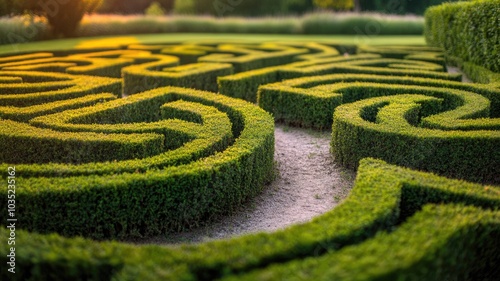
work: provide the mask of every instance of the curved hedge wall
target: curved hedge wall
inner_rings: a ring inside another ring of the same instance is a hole
[[[20,171],[17,185],[25,187],[17,191],[19,219],[23,221],[23,228],[40,232],[57,232],[67,235],[82,235],[97,238],[137,235],[153,235],[199,223],[205,216],[227,212],[257,192],[272,171],[274,144],[272,119],[263,111],[245,102],[204,92],[180,88],[166,87],[97,105],[34,118],[27,124],[2,119],[0,131],[3,163],[1,169],[14,165]],[[2,190],[5,195],[8,190],[3,186]],[[0,204],[7,209],[6,201]]]
[[[475,280],[492,280],[498,273],[497,265],[500,260],[497,250],[500,246],[496,238],[500,233],[500,188],[448,179],[387,164],[381,160],[366,159],[361,162],[355,186],[350,195],[340,206],[310,222],[273,233],[260,233],[233,239],[177,247],[145,246],[140,247],[112,242],[96,242],[79,238],[64,238],[58,235],[41,235],[18,231],[16,240],[19,245],[16,255],[18,271],[15,275],[3,270],[0,274],[3,278],[9,277],[13,280],[70,280],[276,280],[330,280],[338,278],[351,280],[379,280],[383,279],[440,280],[452,279]],[[0,232],[4,236],[8,235],[8,229],[2,228]],[[2,251],[8,252],[7,243],[2,243]]]
[[[373,280],[409,279],[414,280],[493,280],[498,274],[498,236],[500,232],[500,187],[489,184],[499,184],[500,94],[493,71],[481,70],[489,75],[485,84],[461,83],[462,75],[448,73],[443,54],[438,48],[411,46],[340,46],[333,43],[270,42],[258,44],[207,42],[191,42],[178,44],[132,45],[110,50],[71,50],[0,57],[0,170],[15,166],[16,231],[14,252],[7,243],[0,244],[8,263],[15,254],[16,275],[2,269],[0,279],[25,280],[330,280],[334,279]],[[273,233],[260,233],[227,240],[171,247],[130,245],[116,242],[96,242],[89,238],[110,239],[150,236],[197,226],[241,206],[247,198],[258,193],[273,174],[274,135],[273,119],[277,120],[304,127],[333,128],[331,151],[339,164],[359,169],[355,186],[349,197],[338,207],[312,221]],[[4,198],[11,194],[9,185],[2,185],[0,193]],[[0,209],[9,209],[8,200],[0,200]],[[11,236],[13,231],[3,227],[0,235]],[[260,108],[238,98],[259,103]],[[437,175],[409,169],[431,171]],[[442,176],[466,179],[474,183]]]

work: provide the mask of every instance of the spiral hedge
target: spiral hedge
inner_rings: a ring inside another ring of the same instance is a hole
[[[259,44],[205,41],[170,44],[132,45],[106,50],[75,49],[48,53],[30,53],[0,57],[0,167],[4,172],[15,165],[16,233],[16,275],[2,269],[0,277],[15,280],[385,280],[494,280],[499,270],[500,202],[500,173],[500,89],[494,80],[482,84],[461,82],[461,74],[449,74],[441,49],[430,47],[402,46],[347,46],[325,43],[268,42]],[[257,193],[273,176],[274,128],[272,115],[276,121],[319,129],[332,128],[332,152],[337,162],[359,170],[355,186],[347,199],[335,209],[308,222],[273,233],[254,234],[228,240],[173,247],[140,246],[96,240],[151,236],[198,226],[232,210]],[[472,64],[470,69],[482,71],[495,78],[497,74]],[[0,192],[4,198],[11,194],[9,185],[2,185]],[[0,209],[9,209],[8,200],[0,200]],[[0,248],[11,254],[10,246],[3,242]],[[0,231],[6,237],[12,234],[4,226]],[[7,172],[1,178],[7,183]]]

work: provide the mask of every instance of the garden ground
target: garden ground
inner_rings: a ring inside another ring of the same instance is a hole
[[[43,41],[21,44],[12,44],[0,45],[0,55],[5,55],[10,53],[40,51],[49,51],[62,50],[76,48],[84,48],[113,47],[119,44],[133,44],[137,43],[148,44],[175,42],[197,41],[201,40],[220,41],[254,42],[271,41],[288,41],[292,40],[300,42],[312,41],[317,42],[326,42],[342,44],[395,45],[424,45],[425,43],[423,36],[381,36],[360,34],[359,36],[321,35],[280,35],[272,34],[268,35],[240,34],[197,34],[199,33],[185,34],[174,33],[172,34],[162,34],[138,35],[107,37],[97,37]]]
[[[245,204],[233,215],[227,216],[210,225],[180,233],[170,234],[164,237],[158,237],[133,241],[140,244],[170,244],[192,242],[202,242],[214,239],[224,239],[245,234],[263,231],[270,232],[285,228],[293,224],[308,222],[314,217],[329,211],[339,204],[349,193],[353,184],[355,173],[336,164],[329,151],[331,132],[326,130],[322,132],[309,129],[294,128],[277,124],[275,132],[276,145],[275,149],[275,159],[277,166],[276,178],[271,184],[267,185],[262,193]]]

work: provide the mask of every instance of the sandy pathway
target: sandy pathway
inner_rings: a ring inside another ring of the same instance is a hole
[[[215,239],[223,239],[248,233],[264,231],[269,232],[284,228],[293,224],[309,221],[314,217],[326,212],[333,208],[349,194],[355,176],[354,172],[345,169],[334,163],[329,151],[330,136],[331,132],[320,132],[312,130],[295,128],[277,124],[275,132],[276,144],[275,159],[277,163],[277,177],[273,183],[266,187],[262,194],[250,201],[234,214],[223,218],[207,226],[181,233],[170,234],[166,237],[157,237],[134,242],[141,244],[147,243],[164,244],[199,242]]]
[[[277,124],[275,132],[276,145],[275,150],[275,158],[277,165],[277,178],[259,195],[242,206],[240,210],[209,225],[185,232],[134,241],[138,244],[163,244],[194,243],[217,239],[223,239],[249,233],[262,232],[260,231],[271,232],[298,223],[309,221],[314,217],[331,210],[349,194],[353,184],[355,173],[340,166],[334,162],[329,152],[331,132],[319,132],[314,130],[295,128]],[[463,82],[470,83],[470,80],[459,68],[448,66],[448,73],[463,73]]]

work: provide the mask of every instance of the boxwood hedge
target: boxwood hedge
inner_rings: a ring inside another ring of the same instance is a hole
[[[343,103],[347,103],[367,98],[379,96],[415,93],[416,94],[448,96],[447,101],[447,110],[462,104],[468,99],[478,99],[482,100],[481,104],[488,103],[488,113],[482,117],[498,117],[500,113],[500,90],[492,85],[469,84],[440,79],[363,74],[334,74],[293,79],[261,86],[258,93],[259,105],[266,110],[272,113],[276,119],[288,123],[307,127],[326,128],[330,127],[332,123],[332,114],[337,106]],[[471,94],[463,94],[464,90]]]
[[[486,186],[449,179],[388,164],[380,160],[364,159],[360,165],[355,186],[347,199],[335,209],[307,223],[296,225],[274,233],[260,233],[227,240],[172,247],[152,246],[135,246],[113,242],[97,242],[80,238],[64,238],[56,234],[46,235],[17,231],[16,241],[19,245],[15,252],[17,272],[14,276],[4,270],[0,276],[14,280],[89,280],[215,280],[274,280],[291,279],[330,280],[335,278],[350,280],[406,279],[413,280],[444,280],[448,279],[491,280],[498,274],[498,239],[493,239],[500,234],[500,187]],[[8,253],[8,244],[2,243],[2,251]],[[2,227],[0,233],[8,236],[8,230]]]
[[[482,182],[500,182],[498,171],[498,163],[500,163],[500,152],[497,148],[500,144],[500,124],[499,119],[481,119],[481,112],[488,104],[486,99],[472,99],[456,110],[434,115],[418,120],[423,116],[439,112],[441,103],[439,99],[420,95],[398,95],[395,96],[372,98],[340,106],[335,111],[334,115],[332,139],[332,152],[336,159],[348,167],[356,167],[360,159],[368,156],[381,158],[393,163],[422,170],[432,171],[450,177],[467,179]],[[413,126],[421,121],[422,127]],[[468,117],[478,119],[464,119]]]
[[[323,57],[318,57],[281,66],[264,68],[235,74],[218,78],[219,92],[225,95],[241,98],[250,101],[255,102],[257,98],[258,86],[293,78],[341,73],[366,74],[374,74],[398,76],[403,76],[422,77],[448,80],[461,81],[461,75],[441,72],[444,70],[442,59],[434,59],[434,55],[428,55],[432,58],[427,57],[421,58],[424,54],[417,52],[413,52],[405,51],[412,54],[415,59],[402,59],[382,58],[379,54],[363,53],[356,55],[337,56],[321,58]]]
[[[271,280],[302,278],[313,280],[349,279],[360,280],[410,279],[415,280],[493,280],[498,273],[498,239],[490,239],[500,234],[500,187],[453,180],[392,165],[400,165],[478,182],[498,182],[500,95],[496,73],[449,55],[445,58],[476,74],[485,84],[461,84],[461,75],[447,73],[441,49],[429,47],[366,46],[341,48],[335,44],[303,43],[222,44],[217,41],[181,44],[123,46],[118,50],[87,50],[29,54],[0,58],[0,136],[3,147],[1,170],[16,165],[16,215],[23,230],[16,229],[16,275],[1,271],[0,279],[29,280]],[[83,236],[100,239],[158,235],[199,225],[221,214],[229,212],[260,191],[263,184],[272,177],[274,148],[273,121],[269,114],[248,103],[224,95],[256,101],[277,120],[296,125],[323,128],[333,127],[332,152],[343,165],[359,168],[352,194],[335,209],[306,223],[272,233],[260,233],[227,240],[171,247],[140,246],[59,236]],[[0,248],[9,254],[13,250],[4,242]],[[9,186],[2,186],[0,195],[7,197]],[[9,229],[0,228],[1,235],[10,236]],[[0,202],[0,209],[8,208],[5,200]],[[365,157],[378,157],[393,164]],[[220,91],[222,95],[197,90]]]
[[[447,3],[429,8],[425,13],[425,26],[424,33],[426,40],[429,45],[444,48],[448,55],[458,57],[465,61],[482,66],[494,72],[500,72],[500,46],[499,42],[500,32],[500,0],[480,0],[478,1],[470,1],[455,3]]]
[[[166,87],[86,108],[77,109],[33,119],[32,123],[37,125],[38,134],[25,134],[20,129],[35,130],[31,125],[2,120],[2,145],[8,145],[5,156],[11,156],[0,166],[4,169],[13,164],[20,171],[17,185],[25,187],[17,191],[19,219],[23,221],[23,228],[44,233],[56,231],[65,235],[81,235],[100,238],[152,235],[197,225],[206,219],[229,211],[251,196],[259,192],[264,183],[273,173],[274,129],[272,118],[262,110],[248,103],[220,95],[183,88]],[[102,153],[97,155],[88,148],[89,142],[78,143],[80,138],[94,137],[100,142],[107,142],[100,135],[123,143],[124,147],[130,150],[129,142],[153,150],[141,155],[136,155],[130,151],[122,154],[132,158],[122,161],[117,149],[109,149],[98,143]],[[54,152],[65,156],[67,150],[74,151],[79,161],[73,164],[63,164]],[[28,155],[20,155],[15,152],[25,149],[36,159],[28,162]],[[163,146],[170,144],[181,147],[162,153]],[[44,163],[37,158],[54,160],[44,165],[23,163]],[[171,122],[159,120],[160,114],[169,118],[174,117]],[[24,147],[12,146],[14,137],[19,145],[26,143]],[[146,146],[149,137],[154,143]],[[8,194],[5,185],[1,193]],[[17,127],[17,132],[8,129]],[[87,158],[95,160],[88,163]],[[6,201],[1,205],[6,208]]]

